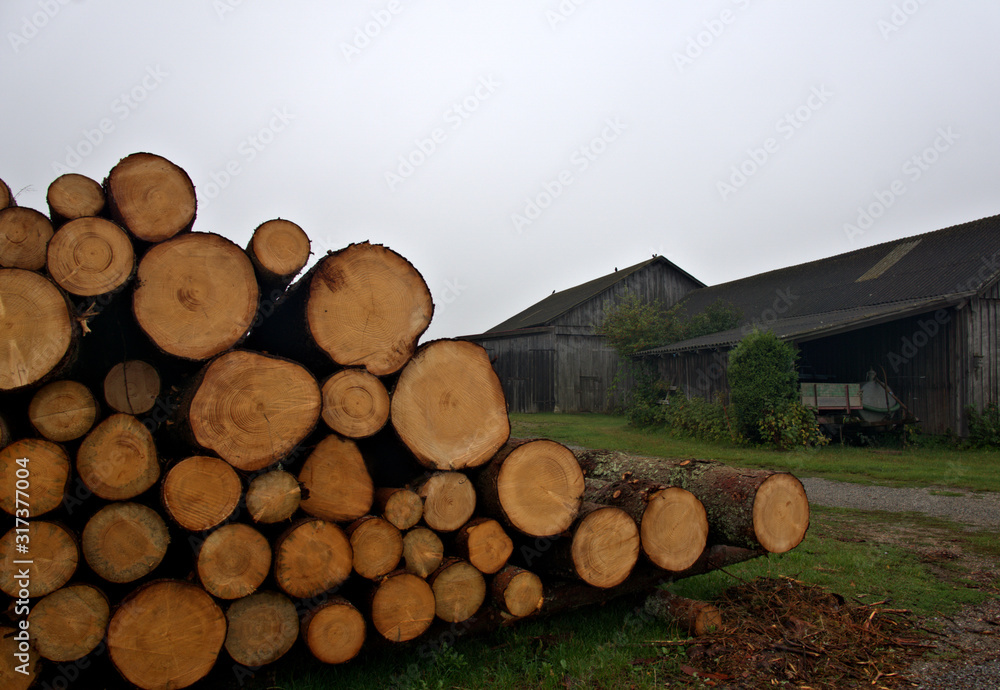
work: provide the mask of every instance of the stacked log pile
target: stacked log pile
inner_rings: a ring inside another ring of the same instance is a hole
[[[102,185],[81,175],[64,175],[49,186],[49,215],[18,206],[0,181],[0,505],[8,525],[0,539],[0,586],[6,605],[0,674],[3,688],[28,688],[44,666],[103,653],[128,682],[142,688],[182,688],[200,681],[222,657],[255,669],[283,657],[299,640],[324,664],[349,662],[368,643],[397,644],[432,634],[435,626],[460,624],[470,632],[597,602],[798,545],[808,525],[808,506],[800,483],[789,474],[731,469],[713,462],[636,459],[609,453],[576,453],[553,440],[512,440],[504,395],[485,349],[467,341],[441,340],[418,344],[433,315],[432,296],[417,269],[391,249],[363,241],[326,254],[293,283],[310,258],[310,240],[298,225],[279,218],[259,225],[245,250],[220,235],[195,231],[195,190],[184,170],[160,156],[138,152],[116,164]]]

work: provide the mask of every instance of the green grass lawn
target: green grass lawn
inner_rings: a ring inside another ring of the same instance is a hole
[[[298,645],[283,661],[260,670],[256,678],[231,685],[256,690],[288,690],[418,688],[651,688],[671,686],[671,679],[683,678],[680,668],[689,663],[684,643],[685,634],[666,623],[642,614],[642,599],[620,599],[557,616],[527,621],[478,638],[446,634],[401,645],[377,644],[367,646],[360,657],[342,666],[324,667]],[[808,535],[799,546],[786,554],[772,555],[665,585],[679,595],[711,601],[732,585],[761,576],[791,578],[830,589],[851,602],[910,609],[922,615],[945,614],[1000,593],[1000,582],[972,581],[974,565],[927,558],[942,547],[957,549],[994,563],[1000,554],[996,532],[968,532],[950,522],[921,516],[865,512],[813,506]],[[834,446],[806,452],[773,452],[672,438],[665,433],[633,430],[620,418],[607,415],[512,415],[514,437],[546,437],[569,444],[667,457],[715,458],[734,465],[787,469],[797,473],[865,483],[1000,490],[1000,478],[995,476],[1000,453],[919,448],[889,453],[880,450]]]
[[[757,449],[672,436],[664,430],[646,430],[629,427],[624,417],[592,414],[511,414],[512,437],[541,437],[593,449],[607,448],[660,457],[717,459],[732,465],[786,470],[801,476],[813,476],[845,481],[894,486],[953,488],[1000,492],[1000,450],[964,450],[937,444],[928,447],[884,448],[851,447],[833,444],[817,449],[787,452]]]

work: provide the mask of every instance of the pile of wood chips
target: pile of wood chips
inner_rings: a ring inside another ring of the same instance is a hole
[[[911,687],[913,683],[902,674],[912,659],[933,646],[927,632],[921,629],[911,611],[892,607],[890,602],[856,603],[820,587],[789,578],[762,578],[728,588],[716,603],[725,620],[721,629],[695,640],[682,642],[687,648],[688,661],[680,668],[691,685],[732,688],[758,688],[777,685],[815,689],[860,687],[877,688]],[[667,641],[652,644],[666,647],[679,643]]]

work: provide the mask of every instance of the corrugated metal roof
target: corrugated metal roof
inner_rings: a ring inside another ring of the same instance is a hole
[[[554,293],[537,303],[485,332],[494,333],[548,325],[553,321],[577,306],[599,295],[630,275],[656,262],[666,263],[669,267],[687,277],[699,285],[704,285],[662,256],[656,256],[650,259],[571,288]]]
[[[993,216],[949,228],[888,242],[820,260],[777,270],[714,286],[693,290],[681,302],[689,314],[697,313],[719,298],[740,308],[747,324],[759,323],[782,337],[804,340],[812,333],[825,333],[867,325],[873,321],[936,308],[939,304],[952,304],[979,291],[1000,276],[1000,216]],[[681,342],[644,353],[649,354],[731,345],[747,330],[741,328]]]

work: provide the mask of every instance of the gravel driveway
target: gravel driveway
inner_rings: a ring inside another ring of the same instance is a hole
[[[876,510],[894,512],[917,512],[950,519],[960,523],[981,528],[1000,528],[1000,493],[988,492],[965,492],[954,489],[902,488],[858,484],[806,477],[801,479],[810,502],[818,505],[866,510]],[[962,496],[942,495],[943,494],[963,494]]]

